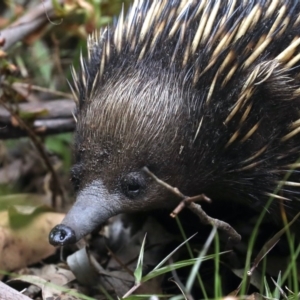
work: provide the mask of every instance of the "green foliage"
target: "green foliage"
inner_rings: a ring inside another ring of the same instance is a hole
[[[146,237],[143,240],[138,260],[136,269],[134,273],[135,279],[135,286],[131,290],[133,291],[137,288],[143,283],[154,278],[165,274],[184,267],[192,266],[192,270],[188,279],[187,284],[186,291],[190,290],[192,286],[202,262],[207,260],[214,259],[216,256],[216,254],[206,255],[206,253],[216,233],[216,228],[214,227],[203,248],[198,257],[180,261],[163,266],[172,256],[172,255],[191,240],[196,234],[192,235],[189,239],[187,239],[177,247],[170,253],[151,271],[146,275],[142,277],[142,271],[144,252]],[[138,296],[130,296],[129,298],[125,297],[124,299],[139,299],[140,295]],[[218,253],[218,255],[223,253]]]
[[[45,145],[47,149],[57,154],[62,160],[64,168],[68,171],[71,166],[72,162],[72,155],[70,149],[70,145],[72,141],[73,134],[69,133],[63,133],[58,135],[50,136],[46,137],[45,141]]]
[[[140,284],[142,280],[143,263],[144,253],[145,246],[146,240],[146,234],[145,236],[142,243],[141,249],[140,251],[138,260],[136,270],[134,272],[135,282],[136,284]]]
[[[0,184],[0,195],[9,195],[15,192],[15,188],[10,184]],[[0,209],[1,211],[1,207]]]
[[[39,66],[35,71],[35,75],[39,79],[39,83],[44,86],[47,86],[51,88],[55,88],[54,83],[52,83],[52,72],[54,67],[52,62],[50,58],[51,58],[51,51],[47,45],[40,40],[37,40],[32,46],[30,50],[31,55],[31,59],[35,62],[35,64]]]

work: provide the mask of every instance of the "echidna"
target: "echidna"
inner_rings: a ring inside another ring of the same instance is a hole
[[[74,184],[77,191],[77,201],[62,222],[51,231],[49,239],[53,245],[63,245],[77,241],[112,216],[120,213],[142,211],[165,207],[172,208],[180,201],[145,173],[142,167],[147,166],[156,176],[190,196],[203,193],[215,201],[222,198],[243,202],[259,209],[263,209],[269,198],[274,197],[271,209],[278,210],[280,202],[293,214],[300,208],[300,115],[300,2],[296,0],[156,0],[152,1],[135,1],[125,17],[123,11],[114,25],[92,35],[88,41],[88,60],[81,59],[81,69],[78,75],[74,70],[74,93],[78,101],[77,124],[75,139],[76,163],[72,171]]]

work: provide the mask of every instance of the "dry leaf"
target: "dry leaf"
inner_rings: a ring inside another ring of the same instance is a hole
[[[51,255],[55,252],[55,248],[48,243],[48,235],[53,226],[61,222],[65,214],[63,214],[48,212],[37,214],[30,216],[30,221],[22,223],[22,226],[13,226],[10,220],[8,211],[0,212],[0,270],[5,271],[13,271],[37,262]]]
[[[21,282],[31,284],[36,286],[41,289],[43,299],[64,299],[64,297],[67,299],[79,299],[70,295],[70,290],[67,286],[67,284],[75,279],[75,277],[71,271],[60,268],[54,265],[47,265],[40,269],[37,275],[23,275],[15,279],[10,280],[7,284],[14,286]],[[66,297],[69,296],[69,298]]]

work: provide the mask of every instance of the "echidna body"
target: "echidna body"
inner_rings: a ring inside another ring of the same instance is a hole
[[[186,0],[155,0],[151,1],[136,1],[125,17],[122,12],[115,24],[90,37],[88,43],[89,58],[82,61],[79,76],[74,70],[74,93],[78,101],[77,124],[75,140],[76,164],[73,169],[73,178],[77,194],[76,202],[61,224],[55,227],[50,234],[50,243],[63,245],[77,241],[114,215],[120,213],[141,211],[164,207],[173,208],[179,200],[147,175],[142,169],[146,165],[156,176],[190,196],[203,193],[214,200],[224,198],[243,202],[255,207],[263,209],[269,198],[275,198],[270,209],[278,210],[280,202],[293,214],[300,209],[300,133],[300,67],[300,4],[298,0],[253,0],[249,1],[223,0],[190,1]]]

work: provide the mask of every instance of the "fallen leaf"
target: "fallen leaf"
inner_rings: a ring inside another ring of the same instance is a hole
[[[71,271],[58,267],[54,265],[45,265],[40,271],[39,269],[38,275],[23,275],[17,278],[10,280],[7,284],[13,287],[17,286],[19,282],[20,283],[28,283],[28,287],[31,284],[39,287],[42,293],[43,299],[55,299],[57,298],[62,299],[66,298],[67,299],[79,299],[74,296],[70,295],[70,290],[66,285],[75,279],[75,277]],[[69,298],[66,297],[69,296]]]
[[[13,271],[40,261],[41,260],[51,255],[55,252],[55,248],[48,243],[48,235],[50,231],[56,224],[60,223],[64,216],[64,214],[50,212],[46,212],[29,216],[30,220],[21,226],[13,227],[11,224],[8,211],[2,211],[0,214],[0,271]]]

